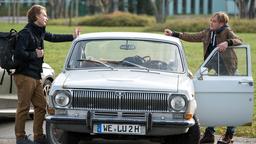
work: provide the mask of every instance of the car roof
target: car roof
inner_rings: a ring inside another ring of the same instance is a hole
[[[163,34],[146,33],[140,32],[97,32],[95,33],[89,33],[80,35],[75,41],[85,40],[92,39],[126,39],[151,40],[167,42],[176,43],[180,45],[181,45],[181,43],[179,39],[171,36],[166,36]]]

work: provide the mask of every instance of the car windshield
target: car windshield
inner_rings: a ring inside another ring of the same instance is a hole
[[[179,72],[177,73],[183,72],[183,67],[179,50],[177,46],[173,44],[169,43],[153,41],[141,40],[90,40],[88,41],[80,41],[76,43],[68,62],[67,67],[71,69],[133,69],[138,69],[151,71]]]

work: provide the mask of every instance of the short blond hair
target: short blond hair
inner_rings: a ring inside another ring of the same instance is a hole
[[[227,14],[224,12],[218,12],[214,13],[212,17],[215,17],[216,15],[218,22],[226,24],[229,22],[229,18]]]
[[[47,11],[45,10],[47,9],[43,6],[39,5],[33,5],[27,12],[28,22],[35,22],[37,20],[36,16],[42,13],[40,12],[43,10]]]

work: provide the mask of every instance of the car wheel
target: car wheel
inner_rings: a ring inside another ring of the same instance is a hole
[[[77,136],[73,133],[65,131],[56,127],[55,124],[51,123],[46,121],[46,134],[47,140],[49,144],[78,144],[80,140],[79,137],[75,137]]]
[[[51,87],[52,81],[48,79],[47,78],[44,82],[43,87],[43,91],[45,96],[48,96],[49,92]]]
[[[174,143],[185,144],[199,144],[200,138],[200,130],[198,118],[195,115],[193,118],[195,121],[195,125],[194,125],[191,127],[189,129],[187,133],[179,135],[176,135],[165,138],[165,140],[163,144],[170,144]]]

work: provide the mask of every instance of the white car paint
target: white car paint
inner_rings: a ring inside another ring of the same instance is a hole
[[[199,69],[193,78],[188,68],[182,45],[179,39],[157,34],[125,32],[104,32],[80,35],[77,39],[73,41],[72,46],[67,56],[63,71],[55,80],[49,94],[48,100],[50,109],[54,109],[56,113],[50,114],[46,117],[47,132],[49,139],[52,143],[56,143],[59,135],[65,134],[65,131],[99,134],[91,131],[91,128],[96,129],[97,124],[101,124],[107,121],[110,125],[118,123],[127,124],[137,124],[142,121],[146,123],[141,125],[147,127],[145,135],[160,136],[174,135],[182,143],[198,143],[200,135],[199,126],[195,114],[199,117],[200,124],[204,126],[229,126],[246,125],[250,124],[252,120],[253,104],[253,81],[251,75],[250,50],[246,44],[233,49],[240,48],[246,50],[243,56],[237,55],[239,59],[239,71],[233,76],[216,76],[206,71],[205,64],[209,62],[217,50],[212,53]],[[144,63],[130,66],[124,65],[124,62],[132,56],[144,59]],[[152,110],[154,103],[157,103],[161,101],[160,107],[164,107],[164,109]],[[166,99],[156,94],[168,94]],[[174,107],[184,104],[181,109],[174,109]],[[165,69],[160,67],[164,63],[167,65]],[[77,123],[74,125],[68,125],[71,121]],[[177,66],[176,70],[172,69],[172,65]],[[150,60],[146,61],[144,58],[149,56]],[[55,135],[54,131],[63,131]],[[148,49],[154,51],[149,54]],[[157,67],[152,66],[155,61]],[[138,113],[143,116],[137,118]],[[185,137],[179,137],[181,133]],[[94,120],[96,124],[92,126]],[[154,97],[148,93],[154,94]]]
[[[215,76],[201,75],[199,70],[196,74],[194,80],[195,90],[196,94],[196,98],[198,106],[197,112],[200,119],[201,125],[208,126],[228,126],[247,125],[251,125],[252,120],[254,96],[253,93],[254,92],[252,75],[250,51],[250,47],[247,45],[243,45],[236,48],[240,47],[245,49],[247,54],[246,60],[247,66],[247,75],[241,76]],[[201,67],[201,69],[203,68],[217,50],[215,50],[206,60]]]
[[[151,72],[147,72],[139,70],[135,71],[127,70],[96,70],[92,72],[91,72],[87,70],[81,70],[77,71],[69,71],[65,74],[66,76],[63,85],[63,87],[68,88],[90,88],[113,89],[123,89],[140,90],[163,91],[172,91],[177,92],[178,78],[177,74],[159,73]]]

